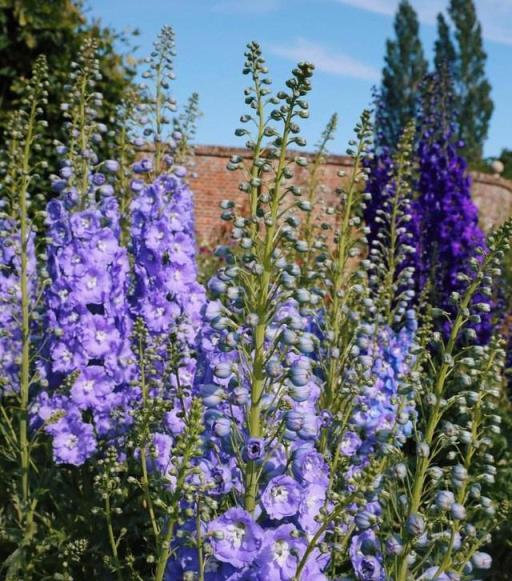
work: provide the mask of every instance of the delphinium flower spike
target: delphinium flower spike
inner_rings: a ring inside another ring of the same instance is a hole
[[[417,320],[414,311],[410,309],[412,268],[408,264],[408,255],[411,251],[409,232],[406,227],[410,217],[411,163],[411,146],[414,128],[409,125],[400,140],[389,176],[389,190],[383,205],[376,212],[378,231],[373,230],[367,269],[369,276],[368,282],[373,299],[372,312],[359,330],[357,346],[367,363],[367,372],[363,374],[362,389],[354,396],[348,431],[343,438],[343,453],[349,453],[352,464],[347,472],[353,475],[362,472],[370,461],[377,462],[377,477],[373,486],[365,488],[364,501],[354,519],[355,531],[350,543],[350,557],[357,579],[384,579],[384,547],[380,544],[379,532],[384,518],[381,498],[383,494],[382,474],[392,473],[394,466],[394,450],[401,448],[411,434],[413,420],[415,416],[413,375],[415,362]]]
[[[190,165],[190,156],[193,156],[194,150],[192,145],[192,141],[195,136],[197,128],[197,122],[202,114],[199,108],[199,97],[198,93],[193,93],[190,97],[183,113],[173,118],[174,131],[177,138],[177,142],[174,156],[177,164],[182,165]]]
[[[327,150],[329,142],[334,138],[337,127],[338,119],[335,113],[329,120],[320,138],[311,161],[306,166],[307,176],[305,186],[305,201],[310,207],[306,213],[301,228],[301,238],[305,241],[307,248],[296,256],[300,260],[302,271],[303,285],[312,284],[317,280],[320,275],[316,264],[316,260],[321,251],[324,250],[328,235],[330,225],[325,220],[325,210],[326,200],[322,199],[324,187],[322,182],[324,165],[327,157]],[[300,190],[302,186],[294,186]]]
[[[118,145],[124,163],[117,173],[116,185],[120,189],[121,207],[126,214],[122,219],[122,240],[126,244],[130,259],[130,288],[126,290],[130,305],[129,312],[133,325],[128,329],[135,366],[130,384],[131,398],[127,413],[126,431],[117,460],[104,459],[102,472],[98,477],[98,486],[104,495],[109,496],[114,479],[110,477],[111,472],[127,473],[129,496],[140,499],[143,514],[134,513],[152,541],[147,564],[141,568],[142,575],[150,572],[162,580],[170,553],[170,544],[183,511],[183,495],[187,493],[185,480],[191,467],[191,460],[198,452],[197,434],[202,430],[200,400],[192,398],[191,387],[196,365],[194,351],[196,337],[201,321],[200,312],[204,299],[204,291],[197,281],[193,194],[186,180],[186,168],[177,164],[176,151],[190,154],[191,140],[194,126],[197,104],[195,97],[183,122],[182,131],[172,130],[172,121],[167,114],[176,108],[169,84],[173,78],[174,32],[170,27],[164,27],[158,37],[151,55],[146,61],[148,65],[140,95],[124,107],[124,127]],[[122,546],[112,543],[116,572],[126,569],[115,553],[130,551],[131,539],[119,532],[118,522],[110,518],[108,513],[122,508],[122,498],[105,513],[112,538],[124,537]],[[151,137],[155,148],[146,148]]]
[[[471,273],[463,275],[466,288],[462,294],[452,293],[455,314],[447,341],[439,331],[430,338],[434,344],[426,365],[421,369],[423,389],[417,391],[417,407],[420,412],[413,428],[417,437],[415,458],[404,464],[402,479],[403,485],[391,492],[395,504],[403,508],[395,513],[395,531],[402,547],[388,564],[388,572],[399,581],[405,581],[411,574],[418,578],[432,579],[445,575],[469,574],[474,564],[472,555],[488,542],[488,532],[495,510],[490,501],[482,495],[485,484],[494,480],[493,458],[489,449],[493,442],[485,433],[499,431],[498,416],[493,411],[504,354],[499,339],[484,347],[474,343],[461,347],[458,340],[467,326],[480,320],[480,312],[487,310],[487,303],[473,303],[476,293],[489,294],[494,276],[498,274],[503,253],[510,245],[512,223],[509,221],[488,239],[488,247],[470,262]]]
[[[128,387],[133,375],[133,360],[129,340],[131,324],[126,296],[128,283],[128,255],[119,245],[119,214],[108,172],[113,168],[108,164],[100,164],[93,147],[107,129],[96,119],[103,97],[93,89],[99,74],[94,41],[87,41],[73,70],[69,92],[70,100],[61,107],[69,134],[69,143],[56,145],[61,158],[59,174],[52,177],[52,187],[60,196],[49,202],[46,210],[48,269],[50,281],[46,294],[45,350],[40,362],[40,371],[47,388],[33,405],[34,423],[43,422],[44,428],[52,437],[55,461],[79,466],[95,453],[101,440],[107,442],[123,430],[123,419],[130,400],[136,394]]]
[[[47,103],[48,75],[45,57],[39,57],[34,64],[32,77],[25,81],[20,109],[12,114],[8,126],[0,179],[1,188],[0,225],[0,406],[2,410],[1,450],[2,464],[20,476],[14,479],[7,478],[3,494],[14,501],[14,506],[6,505],[6,518],[13,514],[19,533],[7,573],[14,578],[20,576],[28,565],[25,560],[31,541],[35,506],[32,476],[34,463],[33,450],[37,436],[29,432],[29,415],[30,395],[35,390],[36,378],[34,360],[39,346],[35,339],[39,311],[38,298],[41,288],[36,261],[36,232],[33,215],[30,210],[32,186],[42,165],[34,162],[46,123],[41,117]]]
[[[464,273],[468,274],[470,261],[478,256],[477,249],[485,247],[485,237],[478,224],[478,211],[471,198],[471,181],[466,162],[460,154],[462,144],[455,142],[455,129],[453,120],[446,117],[449,111],[453,111],[448,102],[453,98],[450,78],[445,74],[440,76],[425,79],[417,131],[417,150],[418,168],[417,193],[412,208],[413,221],[415,228],[416,254],[415,265],[416,291],[420,292],[428,284],[433,301],[441,308],[454,315],[449,298],[452,292],[462,292],[465,282],[459,278]],[[469,334],[475,333],[479,342],[484,345],[490,336],[490,313],[482,313],[479,325],[472,324],[468,329]],[[474,301],[491,303],[489,299],[478,294]],[[443,323],[443,331],[447,337],[450,330],[448,321]]]
[[[396,273],[401,273],[404,256],[403,245],[397,232],[404,208],[403,193],[408,164],[398,176],[401,186],[395,200],[381,217],[385,231],[393,238],[393,260],[381,260],[386,245],[380,243],[378,256],[374,253],[354,264],[351,260],[363,254],[368,230],[359,222],[370,196],[360,186],[367,172],[365,154],[369,144],[369,113],[365,112],[357,130],[358,136],[355,168],[362,173],[349,179],[348,189],[343,191],[338,212],[340,220],[333,244],[317,255],[318,270],[324,273],[317,293],[326,299],[314,322],[321,342],[316,357],[316,373],[325,380],[325,391],[322,395],[326,408],[324,413],[329,420],[324,427],[322,445],[330,466],[329,494],[332,501],[331,517],[334,528],[331,534],[334,549],[329,570],[334,574],[346,570],[348,545],[353,567],[358,577],[372,569],[375,579],[382,579],[383,563],[374,527],[378,525],[380,514],[380,474],[393,446],[401,445],[406,437],[410,402],[400,399],[410,391],[408,376],[412,359],[411,355],[417,323],[414,314],[405,310],[406,303],[399,287],[406,282]],[[368,275],[380,278],[381,286],[374,280],[374,287],[382,288],[387,281],[386,299],[382,300],[368,289]],[[360,547],[368,548],[365,554]],[[332,387],[327,391],[329,381]]]
[[[146,146],[147,139],[151,138],[154,148],[154,159],[151,164],[146,160],[148,165],[145,169],[153,178],[157,176],[168,167],[168,159],[169,137],[167,127],[172,127],[172,121],[169,115],[175,112],[177,107],[175,98],[170,94],[169,89],[171,83],[175,78],[174,68],[175,46],[175,33],[171,26],[163,26],[155,42],[151,56],[145,59],[148,69],[143,73],[142,98],[139,107],[140,114],[139,123],[143,128],[143,135],[137,143],[141,146]],[[150,89],[149,80],[154,87],[154,92]]]
[[[305,329],[304,311],[296,298],[296,281],[300,275],[300,267],[290,260],[291,248],[304,249],[304,241],[298,238],[298,212],[303,204],[290,180],[294,163],[301,165],[306,161],[301,157],[289,160],[288,148],[293,144],[304,146],[297,120],[308,115],[308,106],[305,97],[309,90],[312,65],[300,63],[286,84],[287,88],[273,96],[269,87],[271,83],[258,43],[251,43],[248,47],[244,72],[252,77],[253,85],[244,92],[251,112],[241,117],[242,123],[255,122],[256,134],[243,127],[235,131],[238,136],[248,136],[247,147],[252,152],[249,163],[236,156],[231,159],[227,169],[244,171],[245,178],[240,187],[248,196],[248,213],[239,213],[230,200],[222,202],[222,219],[233,223],[233,246],[217,249],[225,263],[208,284],[212,299],[206,307],[199,345],[199,361],[194,384],[205,405],[204,457],[198,465],[199,471],[194,481],[210,504],[209,517],[199,540],[203,525],[189,529],[170,564],[169,579],[204,569],[221,578],[234,574],[267,579],[269,575],[293,578],[307,545],[307,535],[315,533],[319,526],[314,517],[325,501],[325,487],[328,479],[326,463],[313,445],[321,424],[316,405],[319,393],[318,381],[313,377],[310,356],[315,338]],[[303,576],[316,575],[321,579],[327,556],[319,552],[320,540],[304,565]],[[289,556],[285,559],[277,558],[284,552]],[[194,557],[186,560],[191,550]]]
[[[370,201],[365,212],[365,223],[371,230],[369,283],[374,293],[377,310],[386,325],[391,326],[402,318],[415,295],[414,286],[414,261],[409,257],[417,251],[413,243],[414,235],[410,227],[414,181],[414,172],[413,151],[415,127],[411,122],[405,129],[387,172],[388,182],[385,187],[385,192],[376,192],[371,196],[378,199]]]
[[[321,253],[317,264],[325,287],[323,294],[329,299],[325,303],[322,327],[325,355],[325,386],[321,398],[321,407],[334,414],[343,413],[343,407],[348,403],[347,392],[342,386],[343,370],[358,323],[358,316],[352,307],[358,302],[362,306],[365,298],[362,284],[366,276],[363,264],[353,269],[351,262],[361,255],[366,243],[365,234],[359,213],[365,203],[366,194],[363,190],[365,178],[367,171],[364,165],[364,159],[370,143],[371,132],[370,111],[364,111],[356,128],[356,140],[351,141],[348,153],[354,157],[354,167],[349,177],[347,188],[339,187],[340,203],[333,209],[337,220],[333,238],[326,253]],[[323,430],[321,446],[325,449],[327,431]],[[345,178],[345,173],[340,169],[339,178]]]

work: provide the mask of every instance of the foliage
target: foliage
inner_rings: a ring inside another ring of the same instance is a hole
[[[417,104],[417,93],[419,85],[427,71],[428,64],[424,56],[423,50],[419,36],[419,25],[416,12],[408,0],[401,0],[394,20],[395,40],[387,40],[386,45],[385,65],[383,69],[379,105],[377,113],[377,133],[380,144],[390,146],[397,144],[401,133],[406,124],[415,116]]]
[[[457,56],[455,48],[451,39],[449,25],[442,13],[437,15],[437,38],[434,47],[434,62],[435,70],[440,73],[447,68],[450,74],[454,74],[454,70]]]
[[[494,108],[491,96],[491,87],[485,75],[486,54],[483,47],[481,26],[478,20],[473,0],[450,0],[449,13],[454,25],[454,34],[457,44],[457,56],[454,68],[455,82],[456,108],[458,115],[459,138],[464,142],[464,154],[469,163],[478,162],[482,157],[483,145],[488,133],[490,119]]]
[[[43,146],[48,150],[54,139],[62,140],[66,137],[62,130],[60,104],[67,101],[68,75],[81,46],[88,37],[96,39],[102,78],[97,80],[97,90],[103,94],[103,106],[99,113],[103,121],[111,124],[116,116],[116,110],[130,86],[135,72],[133,59],[117,51],[116,45],[123,44],[129,46],[129,38],[96,22],[89,22],[86,18],[81,0],[54,0],[50,2],[39,2],[32,0],[1,0],[0,10],[0,138],[5,138],[10,112],[19,108],[25,80],[30,77],[32,66],[38,55],[44,55],[48,63],[49,71],[48,101],[45,115],[48,125]],[[104,140],[100,150],[106,155],[110,140]],[[56,159],[46,157],[43,161],[54,164]]]
[[[454,134],[463,144],[463,156],[472,167],[478,168],[482,160],[483,146],[487,135],[494,106],[491,97],[491,87],[485,75],[486,54],[483,48],[482,34],[473,0],[451,0],[448,12],[454,28],[453,33],[448,21],[441,12],[437,18],[437,38],[434,45],[434,72],[439,75],[449,74],[454,79],[454,99],[448,104],[454,112]],[[407,123],[413,118],[420,105],[421,94],[420,86],[428,67],[419,37],[419,28],[416,14],[408,1],[404,0],[399,6],[395,19],[396,41],[387,41],[382,81],[377,101],[376,134],[381,146],[394,147]]]

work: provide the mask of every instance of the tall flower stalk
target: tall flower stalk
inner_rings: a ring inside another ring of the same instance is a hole
[[[34,327],[36,323],[38,308],[38,287],[36,261],[35,233],[30,209],[30,190],[38,174],[33,161],[45,124],[41,118],[47,97],[47,68],[45,59],[41,57],[35,62],[32,78],[26,82],[20,110],[12,115],[9,125],[9,137],[6,149],[6,174],[3,179],[2,187],[4,199],[0,221],[2,231],[0,245],[2,262],[0,266],[0,303],[2,328],[0,332],[1,410],[4,423],[2,431],[7,459],[18,458],[20,479],[18,485],[10,493],[15,502],[18,523],[21,533],[21,549],[9,568],[10,575],[28,566],[25,558],[33,532],[34,513],[38,499],[34,498],[31,483],[31,472],[33,464],[32,449],[35,444],[34,439],[29,430],[29,417],[30,397],[34,387],[34,358],[37,348],[34,339]]]
[[[493,515],[491,505],[476,506],[476,516],[481,515],[478,530],[467,520],[472,503],[478,505],[483,483],[493,480],[492,456],[485,451],[491,443],[483,434],[483,422],[487,422],[487,429],[494,430],[493,399],[497,395],[494,382],[484,380],[492,368],[497,373],[493,361],[502,359],[499,343],[485,348],[473,345],[460,350],[458,342],[462,332],[472,321],[477,320],[485,304],[474,304],[473,299],[477,292],[486,292],[501,256],[510,243],[511,226],[509,222],[489,238],[489,249],[482,252],[480,260],[475,259],[471,262],[472,274],[465,277],[467,286],[462,296],[451,295],[456,311],[448,340],[444,341],[440,333],[434,334],[435,350],[428,362],[432,367],[431,383],[426,390],[418,394],[422,413],[415,428],[417,433],[416,456],[410,467],[410,473],[404,472],[404,479],[409,482],[403,503],[405,518],[400,518],[400,534],[404,542],[403,548],[395,561],[395,576],[400,581],[406,581],[412,572],[416,575],[423,570],[434,571],[434,576],[424,578],[436,578],[464,567],[476,549],[487,540],[486,533],[488,524],[485,514]],[[425,529],[429,519],[435,519],[431,512],[436,503],[439,510],[450,511],[452,521],[448,530],[448,546],[444,557],[439,561],[434,557],[436,544],[446,538],[444,533]],[[425,533],[429,535],[430,554],[419,560],[411,559],[411,553],[419,537]],[[490,465],[482,474],[475,472],[479,461],[473,456],[477,449],[483,464]],[[462,539],[457,534],[461,527],[458,523],[464,523],[465,534]],[[441,489],[444,474],[451,484],[445,481],[446,490]],[[442,454],[449,461],[443,469]],[[473,491],[471,498],[466,493],[470,486]],[[482,404],[485,400],[485,411],[482,416]]]
[[[117,170],[118,165],[110,161],[99,163],[93,147],[107,129],[97,121],[97,111],[101,104],[101,95],[93,90],[98,74],[94,42],[87,42],[74,72],[70,101],[62,107],[70,134],[69,144],[56,146],[62,158],[59,174],[53,176],[52,189],[60,193],[59,198],[48,203],[46,215],[49,237],[47,247],[50,284],[46,290],[46,341],[39,367],[48,389],[41,394],[34,408],[34,425],[43,422],[44,428],[52,437],[56,462],[81,465],[97,452],[100,443],[119,437],[124,429],[121,418],[125,416],[135,392],[127,387],[133,376],[133,360],[129,340],[131,325],[127,302],[128,272],[128,258],[126,252],[119,244],[120,229],[118,207],[109,175]]]

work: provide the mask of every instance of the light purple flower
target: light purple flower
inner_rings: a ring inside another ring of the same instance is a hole
[[[256,565],[258,568],[259,578],[271,581],[277,581],[292,580],[297,572],[297,567],[306,549],[307,545],[305,539],[301,538],[296,528],[291,524],[284,524],[275,529],[270,529],[265,532],[262,548],[256,560]]]
[[[294,479],[286,475],[281,475],[270,480],[262,494],[261,499],[262,504],[265,510],[270,517],[278,520],[295,515],[297,513],[302,496],[300,487]]]
[[[326,492],[326,486],[319,484],[311,483],[304,488],[299,508],[299,514],[298,521],[303,530],[310,534],[313,534],[317,531],[321,524],[319,520],[321,509],[325,506]]]
[[[241,568],[252,563],[260,550],[263,542],[263,532],[260,526],[255,523],[251,515],[243,509],[237,508],[230,508],[222,515],[211,522],[208,527],[208,532],[213,553],[218,560],[232,565],[237,568]]]
[[[72,419],[69,421],[63,419],[52,426],[54,459],[59,464],[64,464],[81,465],[95,452],[97,446],[95,437],[93,433],[93,425]]]
[[[292,468],[294,474],[297,479],[309,483],[327,484],[329,479],[328,476],[328,467],[321,454],[312,447],[308,446],[302,446],[296,450],[293,457]]]

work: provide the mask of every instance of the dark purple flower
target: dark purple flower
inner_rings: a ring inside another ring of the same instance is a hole
[[[245,455],[247,460],[261,460],[265,453],[265,446],[263,438],[252,438],[248,440],[245,449]]]

